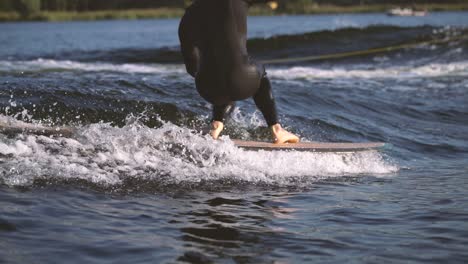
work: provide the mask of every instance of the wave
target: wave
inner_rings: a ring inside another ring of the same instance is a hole
[[[466,46],[466,39],[458,41],[450,41],[450,38],[467,35],[467,30],[462,28],[445,28],[428,26],[410,27],[385,26],[381,25],[362,28],[343,28],[335,30],[329,30],[292,35],[281,35],[265,38],[255,38],[248,40],[248,49],[251,56],[260,60],[267,60],[292,57],[315,56],[355,51],[363,51],[375,48],[385,47],[410,43],[416,43],[430,41],[436,39],[446,39],[450,44],[426,45],[426,53],[422,54],[420,49],[423,45],[412,50],[406,56],[412,55],[417,57],[426,56],[432,54],[439,55],[439,51],[445,48],[455,49]],[[88,62],[133,63],[181,64],[183,60],[178,46],[151,49],[140,49],[136,48],[126,49],[84,51],[69,51],[58,54],[43,54],[39,57],[50,60]],[[34,60],[38,57],[13,57],[13,60]],[[440,50],[435,49],[436,45],[444,48]]]
[[[256,184],[260,183],[283,186],[311,183],[332,177],[358,176],[362,174],[387,175],[398,170],[396,166],[389,163],[377,152],[367,152],[347,154],[289,152],[247,151],[235,147],[230,139],[225,137],[221,140],[215,141],[192,130],[167,123],[158,128],[149,128],[136,121],[121,128],[113,127],[107,124],[93,124],[78,128],[76,138],[52,138],[43,136],[25,135],[10,138],[0,135],[0,181],[11,186],[28,186],[39,180],[55,179],[64,180],[78,179],[105,186],[119,185],[129,179],[140,179],[161,185],[223,181],[227,183],[247,183]]]
[[[388,66],[376,64],[357,64],[331,67],[323,66],[318,67],[310,66],[274,67],[268,67],[268,74],[273,78],[290,80],[297,79],[304,79],[311,80],[315,79],[354,78],[372,79],[395,78],[432,77],[449,76],[468,76],[468,61],[456,61],[445,63],[427,63],[423,62],[419,64],[412,62],[399,66]],[[89,63],[70,61],[61,61],[42,59],[30,61],[0,61],[0,72],[17,72],[66,71],[103,72],[112,72],[134,74],[150,74],[160,76],[169,77],[173,76],[179,78],[189,79],[190,77],[186,74],[185,67],[181,64],[122,64],[100,63]]]
[[[315,67],[295,67],[275,69],[269,69],[268,74],[274,78],[289,80],[300,79],[305,79],[311,81],[318,79],[329,79],[342,78],[349,79],[353,78],[362,79],[398,79],[428,77],[455,76],[468,76],[468,61],[461,61],[444,64],[440,63],[431,63],[423,65],[409,65],[380,68],[376,68],[372,65],[354,65],[350,67],[335,67],[326,69]]]
[[[69,60],[83,62],[95,62],[126,63],[163,63],[165,64],[180,63],[183,61],[179,46],[175,46],[173,47],[149,48],[120,48],[108,50],[70,51],[56,54],[42,54],[41,57],[46,59],[57,60]],[[35,59],[30,57],[19,57],[18,59],[28,60]]]
[[[284,35],[276,36],[266,39],[253,39],[249,41],[249,51],[254,53],[261,57],[270,57],[269,51],[274,51],[275,55],[283,57],[303,55],[315,55],[330,54],[350,51],[355,50],[364,50],[377,47],[396,45],[416,40],[427,40],[433,33],[433,28],[428,26],[411,28],[391,26],[371,26],[366,28],[345,28],[337,30],[329,30],[293,35]]]
[[[83,71],[96,72],[103,71],[112,72],[135,73],[162,74],[167,75],[174,74],[185,73],[185,69],[182,64],[173,65],[151,64],[134,64],[126,63],[128,64],[96,63],[89,63],[76,61],[44,59],[40,58],[35,60],[27,61],[0,61],[0,72],[21,72],[54,71],[63,71],[67,70],[72,71]]]
[[[422,43],[419,45],[415,45],[410,48],[403,49],[406,60],[432,55],[439,55],[450,50],[454,50],[466,46],[467,41],[468,30],[460,28],[437,28],[428,26],[416,27],[374,26],[363,28],[347,28],[336,30],[331,30],[294,35],[287,35],[277,36],[266,39],[254,39],[249,41],[249,51],[256,56],[266,60],[282,58],[328,55],[358,51],[366,52],[377,48],[392,47],[400,45]],[[361,55],[353,58],[362,58],[373,57],[377,54],[371,52],[369,55]],[[398,51],[388,51],[382,53],[391,54],[395,53]],[[440,42],[436,44],[426,44],[436,40]]]

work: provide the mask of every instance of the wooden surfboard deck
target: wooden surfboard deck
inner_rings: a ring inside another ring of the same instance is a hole
[[[267,142],[251,141],[237,140],[233,140],[234,144],[238,147],[245,149],[252,150],[263,150],[276,151],[280,150],[283,151],[292,150],[297,151],[320,152],[356,152],[361,151],[376,150],[385,146],[385,143],[379,142],[355,143],[350,143],[318,142],[303,142],[287,144],[276,144]]]
[[[33,124],[20,122],[8,123],[0,121],[0,133],[11,135],[22,134],[20,133],[30,134],[50,136],[54,135],[56,136],[71,137],[73,134],[73,128],[67,127],[49,127],[38,124]]]

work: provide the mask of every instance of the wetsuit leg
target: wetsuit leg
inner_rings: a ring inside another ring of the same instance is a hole
[[[256,94],[253,97],[256,105],[262,113],[269,127],[279,123],[277,114],[276,105],[274,98],[272,93],[270,80],[268,78],[265,73],[261,80],[260,87]]]
[[[213,105],[213,116],[212,121],[215,121],[224,122],[225,117],[230,114],[231,114],[234,109],[235,104],[233,101],[232,103],[224,105]]]

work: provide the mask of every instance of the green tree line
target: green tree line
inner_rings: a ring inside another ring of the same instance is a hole
[[[87,11],[110,10],[140,9],[166,7],[184,7],[191,0],[106,0],[102,1],[94,0],[0,0],[0,11],[34,12],[43,11]],[[320,4],[343,5],[360,5],[383,4],[400,4],[398,5],[441,3],[439,4],[456,3],[467,3],[468,0],[277,0],[281,6],[293,5],[304,4],[302,5]]]
[[[75,11],[79,12],[86,11],[115,10],[137,9],[141,9],[165,7],[184,7],[187,1],[185,0],[107,0],[103,1],[93,0],[0,0],[0,11],[14,12],[23,13],[21,14],[33,13],[43,11]]]
[[[116,10],[145,9],[152,9],[164,7],[175,8],[182,8],[190,3],[192,0],[0,0],[0,12],[13,12],[19,14],[24,18],[43,11],[58,11],[81,12],[93,11]],[[278,12],[298,11],[299,12],[306,10],[306,7],[325,5],[345,6],[397,5],[406,6],[416,4],[420,5],[427,4],[463,4],[468,5],[468,0],[275,0],[278,4]]]

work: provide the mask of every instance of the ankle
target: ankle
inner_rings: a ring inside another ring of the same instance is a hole
[[[211,135],[214,139],[218,139],[218,138],[220,134],[224,128],[224,126],[222,122],[218,121],[213,121],[211,124],[211,129],[210,133]]]
[[[280,124],[278,124],[278,123],[270,127],[273,132],[276,133],[282,130],[283,129]]]
[[[216,130],[219,129],[223,129],[224,125],[223,122],[219,121],[213,121],[211,124],[211,128]]]

